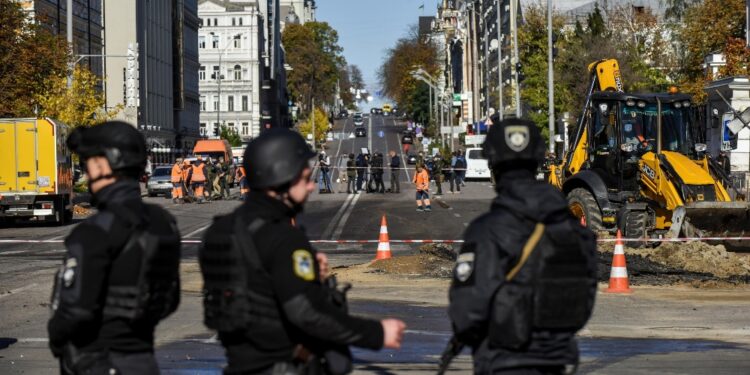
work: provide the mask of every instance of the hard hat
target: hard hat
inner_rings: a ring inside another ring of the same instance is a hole
[[[271,129],[266,131],[249,143],[245,150],[243,164],[247,173],[247,183],[251,189],[260,189],[277,188],[290,183],[296,178],[308,164],[310,159],[316,156],[299,133],[286,129]]]
[[[66,142],[70,150],[80,156],[82,160],[97,156],[105,157],[113,171],[127,172],[128,175],[135,176],[140,175],[145,170],[147,155],[146,144],[143,136],[134,126],[122,121],[109,121],[99,125],[88,127],[79,127],[72,131]]]
[[[490,128],[482,148],[484,156],[492,169],[501,165],[507,169],[526,168],[532,163],[538,165],[544,158],[546,148],[538,128],[533,121],[521,119],[507,119],[500,121],[497,115],[493,119],[494,125]],[[522,163],[525,161],[530,163]]]

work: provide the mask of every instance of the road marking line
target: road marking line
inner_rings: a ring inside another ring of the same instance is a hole
[[[19,293],[20,292],[30,289],[38,285],[39,284],[33,283],[28,285],[18,288],[8,291],[8,293],[0,295],[0,298],[2,298]]]
[[[68,235],[59,235],[61,236],[57,236],[49,239],[49,241],[52,241],[59,240],[67,236]]]
[[[343,231],[345,225],[355,206],[361,195],[362,194],[356,194],[354,198],[349,205],[346,210],[346,211],[339,222],[331,238],[336,241],[341,235]]]
[[[341,206],[327,226],[322,235],[322,238],[328,238],[331,234],[336,226],[346,208],[354,198],[355,194],[349,194],[346,199],[343,205]]]
[[[433,331],[413,330],[405,330],[404,333],[423,335],[434,336],[441,336],[448,337],[454,335],[450,332],[439,332]]]
[[[207,229],[211,225],[206,225],[191,232],[183,237],[184,238],[190,238],[194,235],[199,233]]]
[[[17,251],[12,251],[0,252],[0,255],[11,255],[25,253],[32,251],[30,250],[15,250]]]

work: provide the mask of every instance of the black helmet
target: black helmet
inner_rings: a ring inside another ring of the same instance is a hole
[[[316,155],[299,133],[287,129],[279,128],[266,131],[248,144],[245,150],[243,164],[247,174],[247,182],[250,189],[260,189],[277,188],[290,183],[297,177],[308,164],[309,160]]]
[[[483,154],[492,169],[501,165],[505,169],[516,168],[527,168],[533,165],[535,169],[543,160],[546,148],[538,128],[533,121],[521,119],[506,119],[500,122],[498,116],[493,116],[493,123],[486,137],[483,147]]]
[[[97,156],[106,157],[112,170],[116,172],[123,172],[127,175],[136,176],[140,175],[145,169],[147,156],[146,144],[143,136],[134,126],[122,121],[109,121],[100,125],[76,128],[68,137],[67,144],[71,151],[78,154],[82,160]]]

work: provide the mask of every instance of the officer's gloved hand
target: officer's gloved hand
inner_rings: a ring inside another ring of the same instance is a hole
[[[330,271],[328,259],[326,254],[320,252],[316,254],[316,259],[318,263],[319,267],[319,274],[320,280],[324,280],[328,278],[330,275]]]

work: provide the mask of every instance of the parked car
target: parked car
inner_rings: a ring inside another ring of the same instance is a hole
[[[365,127],[356,127],[354,132],[356,137],[366,137],[367,135],[367,131]]]
[[[147,192],[150,197],[154,197],[158,195],[164,195],[170,198],[172,189],[171,176],[171,166],[165,165],[167,166],[156,166],[148,180],[147,185]]]
[[[418,160],[416,155],[414,154],[408,154],[406,159],[407,164],[414,165],[416,165]]]
[[[466,151],[466,162],[467,166],[465,178],[487,179],[491,178],[490,170],[488,164],[488,160],[483,157],[481,148],[468,148]]]
[[[401,143],[405,145],[409,145],[414,144],[414,139],[413,135],[409,133],[405,133],[402,137],[401,139]]]

